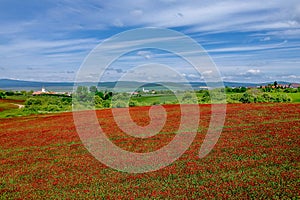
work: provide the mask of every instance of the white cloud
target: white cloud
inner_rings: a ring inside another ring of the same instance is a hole
[[[139,17],[143,15],[143,11],[139,9],[135,9],[131,11],[130,10],[130,14],[135,17]]]
[[[226,32],[234,30],[240,31],[251,30],[273,30],[291,28],[299,28],[300,10],[296,0],[278,1],[271,1],[262,3],[258,0],[250,1],[239,1],[235,0],[227,1],[195,1],[191,0],[181,1],[165,1],[158,3],[155,1],[145,0],[137,2],[135,1],[103,1],[91,0],[87,1],[81,0],[76,1],[63,1],[59,3],[48,2],[49,8],[40,14],[39,18],[33,20],[28,28],[51,31],[80,30],[104,30],[110,27],[115,26],[121,27],[125,25],[129,27],[138,26],[177,27],[190,26],[189,30],[193,32],[203,31],[210,32],[217,31]]]
[[[209,71],[203,71],[202,74],[204,75],[208,75],[213,73],[213,71],[211,70],[207,70]]]
[[[256,75],[261,73],[262,72],[258,69],[251,69],[247,70],[246,74],[251,74]]]
[[[119,27],[123,27],[124,26],[123,22],[119,19],[115,19],[115,21],[113,23],[114,26]]]
[[[295,75],[283,75],[285,76],[280,76],[280,78],[287,79],[300,79],[300,74],[299,76]]]
[[[263,38],[259,41],[267,41],[271,40],[271,37],[268,36]]]
[[[153,57],[153,56],[152,52],[148,51],[139,51],[138,50],[137,55],[144,57],[145,59],[149,59]]]
[[[207,0],[199,1],[190,0],[182,1],[168,0],[152,1],[148,0],[134,1],[114,1],[83,0],[73,1],[67,0],[65,1],[45,1],[41,10],[36,9],[31,12],[23,11],[28,14],[24,17],[21,12],[10,18],[5,16],[13,15],[2,5],[0,9],[0,63],[2,67],[1,76],[26,76],[26,67],[40,68],[42,72],[49,74],[60,68],[67,68],[66,70],[75,71],[89,51],[102,39],[106,38],[120,30],[126,30],[131,28],[148,26],[173,28],[189,34],[193,34],[201,44],[205,44],[214,59],[214,54],[218,64],[225,68],[229,66],[242,66],[241,71],[237,72],[237,76],[252,77],[261,75],[276,64],[277,74],[299,68],[299,54],[300,46],[299,42],[300,28],[300,5],[297,0],[275,1],[262,2],[258,0],[250,1],[239,1],[235,0],[223,1],[211,1]],[[245,38],[237,38],[235,44],[227,40],[228,34],[221,39],[214,37],[213,33],[222,33],[245,34]],[[115,45],[112,49],[127,46],[139,41],[126,41]],[[147,59],[154,58],[151,52],[141,52],[136,55]],[[249,65],[253,60],[269,62],[265,66]],[[186,77],[193,73],[185,72]],[[255,39],[259,44],[250,42]],[[257,71],[256,67],[260,67],[260,71]],[[285,76],[286,79],[294,77]],[[272,73],[276,70],[268,70]],[[31,2],[26,2],[29,6]],[[175,42],[177,38],[172,38]]]
[[[232,47],[220,48],[211,49],[207,50],[209,53],[220,52],[233,52],[250,51],[264,50],[271,49],[280,48],[284,48],[288,47],[288,46],[284,45],[289,41],[285,40],[282,42],[273,44],[265,45],[249,45]],[[294,44],[290,44],[289,43],[289,47],[295,46],[296,45]],[[299,45],[297,44],[296,44],[297,47]]]

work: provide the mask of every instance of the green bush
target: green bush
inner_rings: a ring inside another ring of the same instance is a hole
[[[30,98],[26,100],[25,103],[25,108],[27,106],[38,105],[42,105],[42,101],[40,99],[34,98]]]
[[[249,94],[248,93],[244,93],[242,97],[241,97],[239,101],[243,103],[249,103],[254,102],[254,98]]]
[[[110,108],[111,106],[111,101],[109,100],[104,100],[106,101],[102,101],[104,102],[102,103],[104,108]]]
[[[138,105],[138,102],[136,101],[130,101],[129,103],[129,107],[134,107]]]
[[[59,111],[62,109],[57,105],[49,105],[46,107],[46,111],[52,112]]]
[[[115,108],[121,108],[128,107],[125,101],[120,100],[116,100],[118,101],[113,102],[112,107]]]

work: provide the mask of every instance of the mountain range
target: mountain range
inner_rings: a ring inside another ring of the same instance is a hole
[[[31,90],[35,91],[39,90],[43,87],[50,91],[72,91],[74,86],[74,82],[48,82],[26,81],[22,80],[4,79],[0,79],[0,89],[5,90],[11,90],[18,91],[27,90],[27,91]],[[121,85],[121,87],[128,88],[132,88],[139,85],[148,89],[162,89],[165,84],[169,86],[173,86],[175,88],[184,88],[187,83],[178,83],[174,82],[170,83],[171,82],[165,83],[147,83],[133,82],[128,81],[124,82],[101,82],[97,84],[99,89],[107,90],[111,89],[115,87],[117,83]],[[256,83],[252,83],[230,82],[223,82],[224,86],[231,87],[256,87],[262,85],[266,85],[271,84],[274,82]],[[206,86],[206,82],[190,82],[190,86],[191,86],[195,89]],[[86,82],[84,83],[76,83],[79,85],[87,85],[85,86],[93,85],[97,85],[94,83],[90,83]],[[287,82],[284,82],[278,81],[278,84],[282,84],[287,85],[291,83]]]

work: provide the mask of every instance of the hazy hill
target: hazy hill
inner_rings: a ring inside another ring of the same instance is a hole
[[[73,91],[74,82],[44,82],[26,81],[20,80],[4,79],[0,79],[0,89],[9,90],[35,90],[33,91],[41,90],[42,87],[44,87],[48,90],[53,91]],[[155,89],[159,90],[164,88],[158,83],[142,83],[132,82],[123,82],[119,83],[126,91],[126,88],[132,88],[139,84],[148,89]],[[255,87],[261,85],[266,85],[271,83],[250,83],[230,82],[224,82],[224,85],[230,87]],[[117,82],[102,82],[97,85],[102,89],[110,89],[114,88]],[[185,83],[178,83],[172,82],[174,83],[164,83],[170,86],[176,88],[184,88]],[[190,85],[196,89],[200,87],[206,86],[205,82],[191,82]],[[95,85],[92,83],[79,83],[82,85]],[[278,84],[290,84],[287,82],[280,82],[279,80]]]

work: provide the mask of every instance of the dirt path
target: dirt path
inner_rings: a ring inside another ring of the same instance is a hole
[[[18,106],[19,109],[26,107],[25,106],[21,104],[16,104],[14,103],[12,104]]]

